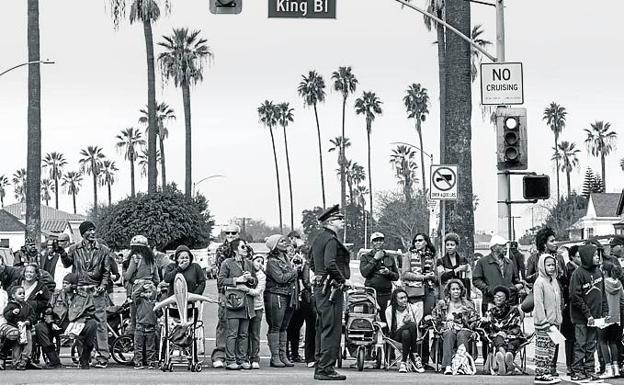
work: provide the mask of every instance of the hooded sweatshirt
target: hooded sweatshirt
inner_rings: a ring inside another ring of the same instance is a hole
[[[176,250],[174,256],[175,263],[169,264],[166,268],[163,280],[169,284],[169,294],[173,294],[174,290],[173,287],[173,283],[176,275],[179,273],[183,275],[186,281],[189,293],[203,295],[206,284],[206,275],[201,266],[194,262],[194,257],[189,248],[184,245],[180,245]],[[177,261],[179,254],[185,250],[190,256],[190,264],[184,269],[182,269],[178,266]]]
[[[539,257],[537,266],[538,270],[538,277],[535,282],[533,287],[534,301],[534,324],[536,329],[543,329],[548,328],[552,325],[560,326],[562,322],[562,302],[560,285],[556,278],[557,276],[557,271],[555,268],[554,276],[549,276],[546,272],[545,264],[548,259],[551,259],[557,263],[556,259],[551,254],[543,254]]]
[[[624,290],[622,284],[620,280],[614,278],[606,277],[604,281],[606,298],[608,304],[609,312],[609,322],[614,322],[620,325],[620,305],[624,297]]]
[[[602,272],[599,268],[593,261],[593,256],[596,250],[595,246],[590,245],[586,245],[579,248],[579,252],[581,259],[581,266],[575,270],[570,280],[570,297],[571,303],[570,310],[571,320],[573,324],[579,324],[586,325],[589,317],[600,318],[608,314],[608,305],[606,300],[603,276]]]

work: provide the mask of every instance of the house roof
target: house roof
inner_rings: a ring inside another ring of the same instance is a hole
[[[590,197],[593,202],[596,214],[596,217],[618,217],[617,211],[621,193],[592,193]]]
[[[40,207],[40,216],[42,223],[50,220],[54,221],[58,220],[69,221],[83,221],[87,218],[81,215],[68,213],[61,210],[57,210],[51,207],[42,204]],[[26,203],[16,203],[14,204],[5,206],[4,209],[11,214],[19,219],[25,215],[26,209]]]
[[[64,232],[68,225],[68,220],[46,220],[42,221],[41,226],[42,231],[44,231],[54,233],[59,233]]]
[[[25,226],[18,218],[6,211],[3,208],[0,212],[0,232],[18,232],[25,231]]]

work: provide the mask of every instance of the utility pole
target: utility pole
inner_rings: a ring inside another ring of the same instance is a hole
[[[497,232],[502,235],[507,233],[507,239],[513,239],[512,226],[512,215],[511,204],[503,203],[510,199],[510,174],[499,173],[497,176],[498,196],[497,219]],[[496,12],[496,62],[505,62],[505,42],[504,19],[504,0],[495,0]],[[503,106],[498,106],[497,109],[506,108]]]

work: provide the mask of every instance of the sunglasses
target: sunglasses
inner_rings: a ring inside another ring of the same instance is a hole
[[[239,233],[237,232],[225,232],[226,235],[236,235]]]
[[[426,240],[422,239],[415,239],[415,242],[423,242]]]

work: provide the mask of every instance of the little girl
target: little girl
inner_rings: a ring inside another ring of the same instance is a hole
[[[10,300],[3,312],[4,317],[9,325],[18,329],[20,334],[18,339],[13,346],[12,353],[12,361],[13,365],[16,370],[25,370],[30,358],[32,350],[32,325],[34,321],[35,314],[31,306],[25,301],[25,289],[21,286],[12,286],[9,292]]]
[[[609,309],[609,313],[606,319],[606,323],[610,325],[598,331],[599,335],[599,344],[605,364],[605,373],[599,376],[601,379],[619,377],[620,373],[618,363],[618,343],[621,339],[620,314],[621,303],[624,299],[624,291],[619,277],[621,276],[621,269],[610,262],[605,261],[603,265],[605,292]]]
[[[254,297],[254,306],[255,316],[250,320],[249,327],[249,343],[248,352],[252,367],[252,369],[260,369],[260,359],[259,355],[260,345],[260,332],[264,310],[264,292],[266,285],[266,275],[264,272],[264,257],[258,254],[253,256],[253,265],[258,282],[257,287],[249,290],[248,294]]]

